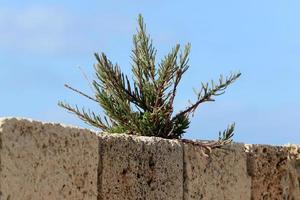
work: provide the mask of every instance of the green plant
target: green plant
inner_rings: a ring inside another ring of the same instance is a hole
[[[196,92],[197,100],[185,109],[174,115],[173,110],[173,105],[179,83],[183,75],[189,68],[188,62],[189,60],[190,44],[187,44],[181,53],[179,43],[157,64],[156,61],[156,50],[153,45],[152,41],[146,32],[146,27],[140,14],[138,20],[138,31],[133,37],[132,64],[133,80],[130,80],[126,75],[122,73],[118,65],[111,62],[104,53],[95,55],[97,62],[94,66],[97,79],[92,82],[93,88],[95,92],[95,97],[91,97],[78,90],[66,85],[66,87],[98,103],[103,109],[106,116],[102,117],[91,111],[83,108],[73,107],[66,103],[59,102],[59,105],[74,114],[87,123],[106,132],[113,133],[124,133],[138,135],[155,136],[172,139],[181,138],[186,129],[189,127],[190,121],[189,117],[197,109],[200,104],[207,102],[214,101],[214,97],[223,94],[225,89],[233,82],[240,77],[241,73],[232,74],[225,78],[221,75],[218,82],[203,83],[199,92]],[[233,135],[234,127],[232,123],[225,131],[221,133],[216,146],[230,142]]]

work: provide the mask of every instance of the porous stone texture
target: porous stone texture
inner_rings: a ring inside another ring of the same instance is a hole
[[[290,199],[294,199],[295,200],[300,199],[300,146],[296,145],[288,145],[284,148],[287,148],[289,153],[288,160],[288,168],[290,181],[289,185],[290,191]]]
[[[193,142],[185,142],[181,140],[169,140],[153,137],[142,137],[120,134],[99,134],[83,129],[73,128],[56,124],[46,123],[12,118],[0,119],[0,200],[156,200],[294,200],[300,200],[300,148],[296,145],[290,145],[283,147],[278,147],[263,145],[254,145],[234,144],[213,150],[209,152]]]
[[[97,136],[89,131],[75,128],[66,127],[56,124],[43,123],[25,120],[11,119],[0,119],[0,136],[1,140],[0,157],[1,162],[0,183],[0,199],[7,200],[62,200],[66,199],[87,200],[97,200],[97,178],[98,156],[98,143]]]
[[[263,200],[300,200],[299,182],[300,180],[299,161],[297,157],[293,156],[290,148],[286,147],[278,147],[263,145],[247,145],[248,159],[248,173],[252,179],[252,184],[251,193],[252,199]]]
[[[119,135],[115,135],[113,136],[105,136],[101,137],[100,148],[102,170],[99,174],[101,185],[100,191],[102,200],[140,200],[144,199],[159,200],[183,200],[183,164],[182,160],[183,156],[182,148],[179,142],[174,140],[169,140],[152,137],[139,137]]]
[[[184,144],[184,200],[251,200],[251,180],[247,173],[247,165],[246,153],[244,152],[243,145],[233,145],[229,146],[225,149],[214,149],[209,155],[202,150],[200,147],[189,144]]]

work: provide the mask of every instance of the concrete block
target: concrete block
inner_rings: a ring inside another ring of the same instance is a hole
[[[175,140],[168,140],[152,137],[138,137],[122,135],[108,135],[106,136],[101,136],[100,149],[101,162],[102,170],[99,174],[99,179],[101,183],[101,188],[99,191],[101,194],[101,200],[139,200],[143,199],[160,200],[183,200],[183,164],[182,160],[183,156],[182,148],[179,142]]]
[[[297,164],[299,168],[299,160],[292,158],[290,152],[289,148],[283,147],[279,147],[263,145],[249,145],[247,149],[248,153],[248,173],[252,179],[252,184],[251,193],[252,199],[275,200],[279,200],[283,199],[288,200],[300,200],[299,186],[300,176],[299,171],[297,171]]]
[[[25,120],[13,119],[0,119],[0,164],[1,168],[0,177],[0,199],[7,200],[79,200],[97,200],[97,181],[98,153],[98,137],[93,133],[89,131],[75,128],[66,127],[56,124],[43,123]]]
[[[208,155],[199,147],[192,144],[184,144],[184,200],[250,200],[251,179],[247,174],[247,160],[243,145],[236,144],[228,146],[224,149],[215,149]]]

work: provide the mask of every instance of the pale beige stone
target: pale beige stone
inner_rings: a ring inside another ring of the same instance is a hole
[[[98,155],[98,137],[89,131],[80,129],[66,127],[56,124],[43,123],[25,120],[21,120],[13,119],[1,119],[0,122],[0,157],[1,162],[0,185],[0,199],[7,200],[91,200],[97,200],[97,179]]]
[[[300,198],[300,146],[298,145],[292,144],[294,145],[286,145],[286,149],[287,148],[289,153],[288,160],[288,169],[290,181],[289,184],[290,195],[290,199],[297,200],[299,200]]]
[[[252,199],[263,200],[299,200],[300,198],[299,183],[300,179],[299,168],[299,160],[293,158],[290,152],[289,148],[283,147],[279,147],[264,145],[253,145],[249,148],[248,157],[248,172],[252,179],[252,187],[251,191]]]
[[[204,153],[204,150],[197,146],[190,144],[184,144],[184,200],[250,200],[251,179],[247,174],[246,154],[243,145],[234,144],[220,149],[213,149],[211,153]]]
[[[233,144],[219,149],[215,149],[210,153],[192,144],[183,143],[177,140],[169,140],[153,137],[140,137],[117,134],[110,135],[104,134],[98,135],[91,131],[54,124],[12,118],[0,119],[0,200],[83,200],[133,200],[137,199],[162,200],[196,200],[200,199],[233,200],[274,200],[278,199],[291,200],[300,200],[300,147],[296,145],[290,145],[283,147],[278,147],[263,145],[249,145]]]
[[[102,159],[102,170],[100,174],[99,180],[101,180],[101,199],[104,200],[156,200],[183,200],[183,164],[182,160],[183,156],[181,144],[174,140],[169,140],[152,137],[137,137],[121,135],[110,135],[101,137],[100,148],[100,152]]]

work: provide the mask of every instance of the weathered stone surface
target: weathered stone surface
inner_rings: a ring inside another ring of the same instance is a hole
[[[98,155],[98,137],[94,134],[86,130],[66,127],[59,125],[14,119],[0,119],[0,158],[1,162],[0,183],[0,200],[49,200],[82,199],[97,200],[97,177]]]
[[[184,144],[184,165],[185,169],[184,174],[184,200],[232,200],[250,200],[251,198],[250,194],[251,180],[247,174],[246,159],[246,155],[244,151],[243,145],[234,144],[225,149],[215,149],[207,156],[200,147],[189,144]]]
[[[98,135],[90,131],[76,128],[67,127],[57,124],[44,123],[14,118],[0,119],[0,200],[82,200],[133,200],[137,199],[162,200],[206,200],[210,199],[223,200],[277,200],[300,200],[300,147],[296,145],[290,145],[283,147],[278,147],[263,145],[249,145],[235,144],[214,150],[210,153],[205,154],[201,148],[192,144],[183,143],[176,140],[169,140],[152,137],[140,137],[124,135]]]
[[[100,148],[100,152],[102,160],[102,170],[99,175],[99,179],[102,184],[100,191],[102,200],[135,200],[139,199],[160,200],[183,200],[183,164],[182,160],[183,156],[181,144],[174,140],[167,140],[159,138],[139,137],[120,135],[114,135],[112,136],[105,136],[101,137]]]
[[[288,169],[290,181],[289,187],[290,193],[290,199],[292,199],[296,200],[300,199],[300,146],[296,145],[288,145],[284,148],[287,148],[289,153],[288,161],[289,167]]]
[[[300,171],[297,170],[297,164],[299,168],[299,160],[291,154],[290,148],[284,147],[279,147],[263,145],[250,145],[247,147],[248,155],[248,173],[252,179],[252,184],[251,193],[252,199],[273,200],[299,200],[300,198],[299,184],[300,178]]]

